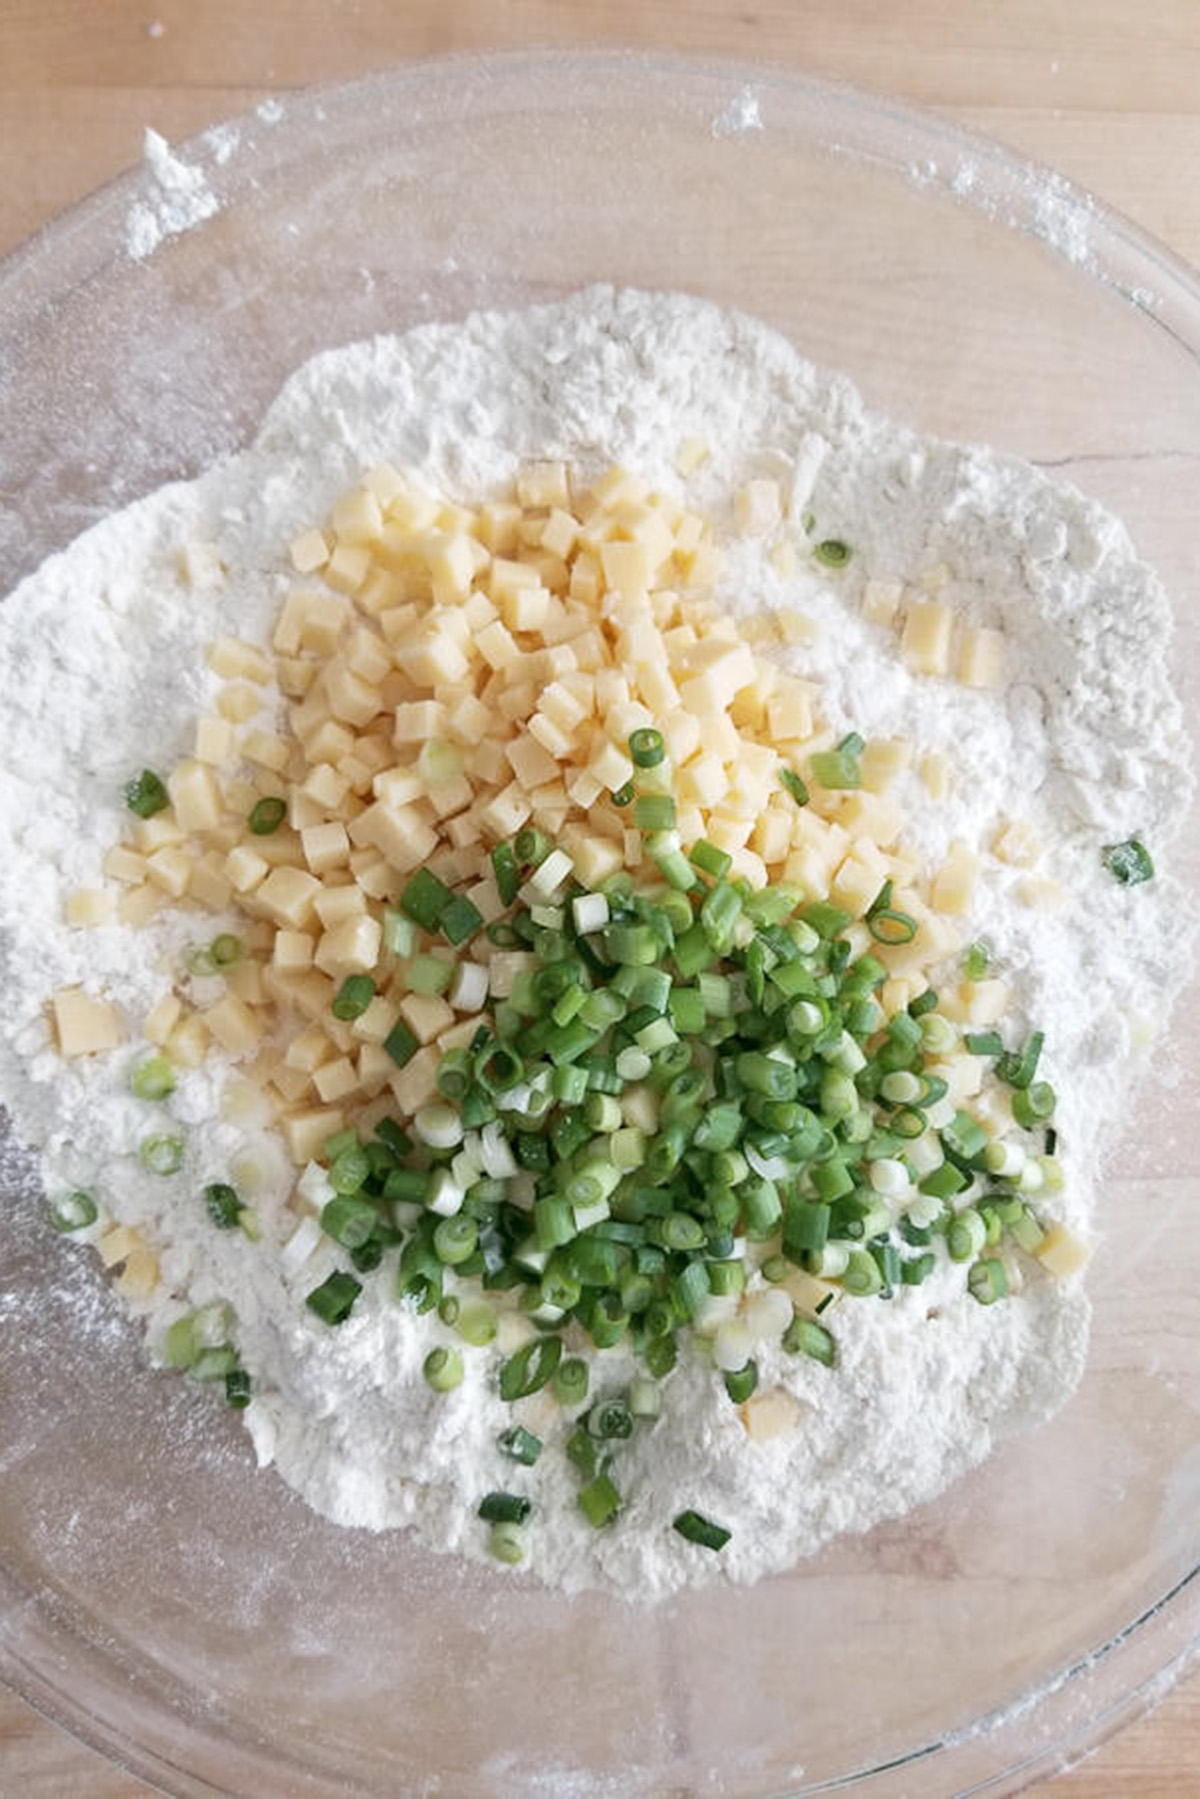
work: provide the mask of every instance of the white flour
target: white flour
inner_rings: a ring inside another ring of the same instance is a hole
[[[190,229],[218,212],[218,202],[203,171],[174,153],[162,135],[147,127],[144,138],[145,179],[142,196],[130,206],[126,220],[126,251],[133,260],[140,260],[150,255],[163,239]],[[218,163],[226,161],[230,152],[223,147],[229,139],[210,134]]]
[[[683,298],[592,290],[560,305],[360,343],[314,359],[287,384],[252,448],[191,485],[170,487],[97,526],[15,592],[0,613],[2,811],[0,815],[0,1083],[22,1138],[42,1147],[48,1191],[84,1184],[160,1246],[168,1301],[150,1309],[151,1345],[183,1310],[217,1297],[230,1301],[256,1397],[246,1416],[258,1453],[335,1520],[380,1527],[415,1521],[430,1547],[481,1553],[476,1497],[519,1479],[494,1449],[497,1430],[514,1421],[551,1432],[556,1411],[542,1396],[508,1408],[494,1396],[492,1356],[467,1353],[463,1387],[435,1396],[420,1377],[427,1348],[451,1333],[400,1308],[369,1278],[352,1319],[334,1333],[306,1312],[302,1298],[335,1263],[332,1244],[288,1276],[272,1250],[293,1226],[283,1209],[292,1175],[276,1145],[262,1141],[264,1243],[212,1230],[198,1196],[249,1140],[217,1116],[222,1063],[185,1076],[164,1109],[128,1097],[123,1072],[141,1050],[63,1065],[51,1047],[43,1009],[48,991],[73,981],[113,996],[133,1021],[170,985],[166,963],[197,930],[182,916],[136,935],[118,927],[72,932],[61,923],[64,894],[98,882],[102,857],[126,821],[119,790],[130,773],[189,753],[190,722],[215,688],[202,652],[217,633],[265,639],[286,583],[282,548],[368,466],[385,458],[467,498],[502,489],[522,459],[560,455],[591,471],[618,459],[666,491],[683,491],[672,460],[682,438],[701,435],[713,452],[688,489],[692,503],[728,525],[732,490],[752,474],[782,477],[793,509],[855,550],[845,573],[778,576],[755,541],[732,547],[725,596],[732,610],[794,602],[820,623],[817,642],[789,654],[821,681],[828,720],[866,735],[904,733],[955,761],[954,795],[936,808],[910,779],[908,841],[934,858],[957,836],[982,845],[1010,809],[1035,821],[1071,903],[1052,916],[1019,905],[1014,872],[987,858],[976,916],[1020,998],[1014,1021],[1044,1028],[1070,1178],[1061,1213],[1086,1228],[1100,1131],[1127,1076],[1133,1021],[1160,1001],[1183,949],[1169,878],[1128,892],[1099,868],[1100,845],[1137,831],[1160,857],[1188,799],[1187,746],[1166,674],[1167,602],[1115,519],[1014,459],[928,442],[865,412],[849,385],[820,375],[759,323]],[[629,1506],[618,1527],[593,1533],[575,1510],[575,1473],[548,1447],[537,1468],[531,1565],[563,1587],[607,1581],[646,1598],[713,1577],[750,1580],[933,1496],[1008,1433],[1046,1417],[1073,1387],[1085,1352],[1088,1307],[1080,1289],[1033,1276],[1019,1296],[985,1310],[966,1296],[958,1269],[886,1303],[845,1301],[836,1313],[837,1372],[777,1351],[760,1354],[761,1385],[788,1388],[804,1408],[799,1430],[762,1446],[749,1443],[712,1370],[683,1365],[667,1383],[663,1419],[621,1447],[619,1482]],[[916,579],[935,569],[956,609],[1008,632],[1011,684],[992,694],[907,675],[896,660],[895,635],[857,616],[866,577]],[[188,1164],[173,1180],[144,1174],[132,1153],[152,1114],[187,1127]],[[688,1546],[668,1526],[685,1505],[730,1525],[734,1537],[719,1559]],[[229,578],[197,592],[177,577],[179,545],[215,544]],[[617,1390],[630,1371],[613,1355],[601,1381]]]

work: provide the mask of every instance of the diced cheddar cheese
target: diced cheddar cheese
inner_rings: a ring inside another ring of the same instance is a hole
[[[53,997],[52,1008],[56,1040],[60,1052],[65,1058],[72,1059],[82,1055],[100,1053],[116,1047],[122,1039],[121,1021],[116,1008],[108,1002],[88,995],[81,987],[58,989]]]
[[[901,638],[901,650],[906,663],[917,672],[929,675],[943,675],[948,672],[954,615],[944,603],[932,600],[914,600],[908,607]]]

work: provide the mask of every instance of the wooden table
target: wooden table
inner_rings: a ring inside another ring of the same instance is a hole
[[[346,79],[406,57],[458,49],[519,45],[625,44],[766,58],[907,98],[1056,165],[1200,265],[1200,6],[1190,0],[901,0],[507,0],[256,0],[0,0],[0,254],[49,216],[137,158],[146,123],[173,139],[247,107],[267,94],[318,80]],[[1200,1792],[1200,1682],[1198,1676],[1079,1768],[1053,1783],[1061,1799],[1154,1799]],[[27,1799],[132,1799],[149,1792],[0,1691],[0,1794]]]

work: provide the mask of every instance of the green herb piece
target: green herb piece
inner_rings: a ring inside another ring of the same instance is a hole
[[[340,1325],[348,1318],[362,1289],[361,1283],[350,1274],[339,1270],[329,1275],[325,1281],[307,1295],[306,1304],[325,1323],[332,1326]]]
[[[1141,884],[1153,878],[1155,870],[1151,856],[1140,841],[1135,837],[1105,847],[1101,853],[1104,866],[1119,884],[1129,886]]]
[[[693,1510],[685,1510],[675,1517],[672,1528],[688,1541],[715,1552],[722,1550],[731,1538],[731,1532]]]
[[[264,836],[273,834],[284,821],[287,813],[287,804],[285,800],[276,796],[259,798],[250,813],[248,821],[251,834]]]
[[[126,783],[123,790],[123,797],[128,808],[142,819],[148,819],[167,807],[169,803],[169,796],[166,788],[159,776],[149,769],[143,769],[139,774]]]

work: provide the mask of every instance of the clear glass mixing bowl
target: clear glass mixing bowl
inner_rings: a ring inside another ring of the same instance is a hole
[[[1196,1032],[1181,1028],[1156,1087],[1140,1097],[1104,1193],[1093,1355],[1081,1391],[1054,1424],[1009,1446],[940,1502],[750,1590],[708,1590],[647,1613],[596,1595],[568,1603],[528,1582],[417,1554],[404,1537],[341,1532],[308,1512],[271,1473],[254,1473],[248,1438],[203,1395],[146,1368],[91,1259],[50,1236],[22,1161],[10,1145],[2,1166],[6,1231],[0,1275],[0,1664],[18,1691],[170,1792],[254,1795],[815,1792],[845,1786],[881,1795],[1013,1788],[1078,1752],[1160,1690],[1200,1636],[1200,1194]],[[288,99],[282,118],[248,116],[233,154],[201,138],[181,152],[201,164],[221,210],[138,262],[125,253],[129,208],[152,191],[145,171],[129,174],[51,226],[0,267],[0,561],[6,585],[100,514],[244,441],[283,376],[313,350],[375,332],[558,295],[595,280],[688,290],[765,317],[820,363],[848,372],[872,403],[928,431],[993,442],[1059,473],[1120,511],[1178,601],[1177,679],[1194,708],[1199,680],[1195,471],[1200,452],[1200,293],[1191,274],[1122,221],[999,148],[871,98],[756,69],[608,56],[526,56],[417,64],[349,88]],[[1182,870],[1195,872],[1200,837],[1191,825]]]

